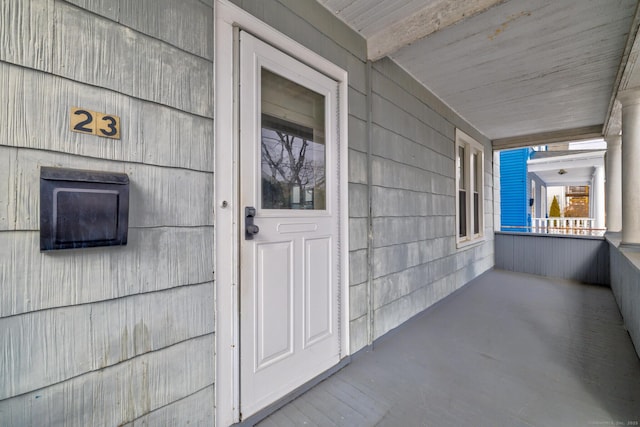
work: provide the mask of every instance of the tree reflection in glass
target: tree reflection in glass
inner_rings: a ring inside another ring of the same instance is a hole
[[[326,210],[325,146],[324,135],[324,97],[312,91],[275,74],[263,69],[262,73],[261,160],[262,209],[305,209]]]

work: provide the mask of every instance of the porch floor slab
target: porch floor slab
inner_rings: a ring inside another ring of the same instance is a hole
[[[310,426],[557,426],[640,425],[640,363],[609,288],[550,278],[497,270],[492,270],[475,279],[461,290],[377,341],[373,350],[358,353],[349,365],[259,423],[259,427]]]

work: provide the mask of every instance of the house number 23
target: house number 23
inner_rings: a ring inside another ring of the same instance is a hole
[[[77,107],[72,107],[70,114],[70,131],[116,139],[120,139],[120,119],[118,116],[101,113]]]

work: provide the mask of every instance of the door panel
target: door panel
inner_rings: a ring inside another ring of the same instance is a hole
[[[258,370],[273,362],[283,359],[293,353],[292,341],[293,333],[293,287],[292,252],[293,242],[280,242],[257,245],[257,268],[258,274],[256,286],[257,293],[256,298],[257,315],[255,325],[256,347],[258,351],[255,369]]]
[[[331,302],[334,298],[331,283],[332,279],[331,252],[331,237],[305,240],[305,347],[311,345],[315,342],[324,338],[332,333],[332,307]]]
[[[337,83],[324,75],[242,31],[240,37],[240,211],[244,212],[246,207],[255,207],[255,214],[251,219],[260,231],[240,240],[240,405],[243,419],[261,409],[338,363],[341,356],[338,310],[340,295],[338,245],[340,241],[338,174]]]

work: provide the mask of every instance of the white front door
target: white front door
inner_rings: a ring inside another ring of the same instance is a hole
[[[336,364],[341,358],[340,321],[340,246],[337,105],[338,83],[269,45],[242,31],[240,37],[240,199],[241,206],[240,287],[240,411],[244,419]]]

